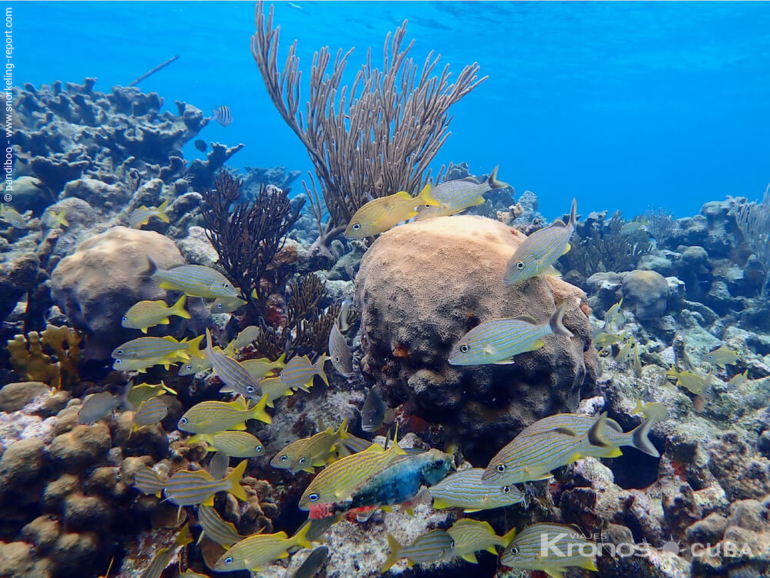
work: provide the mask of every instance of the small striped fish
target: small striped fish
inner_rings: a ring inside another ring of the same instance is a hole
[[[153,397],[141,403],[134,414],[133,421],[132,431],[136,431],[142,428],[160,423],[168,415],[168,407],[159,397]]]
[[[160,549],[156,554],[145,571],[141,574],[141,578],[160,578],[163,572],[170,563],[179,550],[188,544],[194,542],[189,531],[189,524],[185,524],[180,531],[171,547]]]
[[[224,452],[214,452],[205,467],[206,471],[215,479],[223,479],[226,475],[230,459]]]
[[[517,569],[545,571],[549,576],[561,576],[572,566],[594,571],[598,571],[595,565],[595,554],[588,556],[581,554],[581,550],[585,553],[585,546],[590,544],[575,527],[548,523],[538,523],[524,529],[506,548],[500,556],[500,563],[505,566]],[[546,543],[550,547],[543,547]]]
[[[323,366],[328,358],[323,353],[314,365],[307,356],[295,357],[290,360],[282,370],[280,374],[281,381],[287,386],[296,389],[301,389],[307,392],[312,385],[314,376],[318,375],[327,386],[329,384],[328,379],[324,371]]]
[[[206,442],[210,446],[207,450],[221,452],[229,457],[240,458],[249,458],[264,455],[264,447],[261,441],[250,433],[242,431],[225,431],[213,434],[197,434],[189,439],[187,443],[194,443],[200,441]]]
[[[483,204],[485,200],[483,195],[491,190],[507,188],[508,184],[497,180],[497,172],[499,167],[496,166],[486,181],[479,183],[474,178],[447,181],[436,186],[432,192],[432,197],[442,205],[438,207],[420,207],[417,221],[435,217],[452,215],[460,212],[469,207]]]
[[[457,521],[447,532],[452,538],[454,542],[453,557],[459,557],[473,564],[477,564],[476,551],[485,550],[497,556],[496,546],[507,547],[514,538],[516,532],[515,528],[502,536],[497,536],[489,523],[466,518]]]
[[[335,368],[342,376],[347,377],[353,375],[353,354],[346,340],[335,323],[332,327],[329,336],[328,348],[331,360]]]
[[[143,205],[131,213],[129,217],[129,224],[131,228],[140,228],[144,225],[147,224],[152,217],[156,217],[167,224],[171,221],[165,212],[170,202],[167,200],[157,207],[153,207],[149,208]]]
[[[451,558],[454,542],[451,536],[444,530],[436,529],[418,537],[410,546],[402,546],[389,533],[387,537],[391,553],[381,569],[382,574],[388,570],[402,558],[406,558],[410,568],[415,564],[427,564]]]
[[[153,495],[160,497],[161,493],[167,482],[167,479],[152,468],[148,467],[143,467],[137,471],[134,477],[134,486],[144,494]]]
[[[178,423],[178,429],[187,432],[201,434],[209,434],[229,430],[244,430],[246,420],[256,419],[268,424],[272,422],[271,417],[264,410],[268,398],[263,396],[253,408],[248,407],[248,401],[241,396],[232,402],[204,401],[194,406],[184,414]]]
[[[347,438],[347,420],[343,420],[337,431],[330,427],[326,430],[318,433],[308,439],[301,439],[291,443],[277,454],[270,463],[272,467],[289,470],[293,473],[304,471],[311,473],[315,472],[315,467],[324,467],[337,451],[340,443]]]
[[[383,450],[382,446],[374,444],[365,451],[351,455],[334,462],[321,471],[312,481],[301,496],[298,507],[303,510],[309,510],[311,505],[335,503],[348,499],[353,491],[365,481],[392,463],[400,459],[406,454],[394,438],[393,445],[387,450]]]
[[[173,361],[179,359],[186,361],[190,356],[190,350],[197,349],[203,338],[202,334],[191,341],[178,341],[171,336],[159,337],[141,337],[122,344],[111,353],[113,358],[124,360],[140,360],[168,358]]]
[[[181,470],[175,473],[169,480],[164,491],[166,498],[171,502],[180,506],[189,506],[202,504],[212,506],[215,493],[225,490],[241,501],[247,501],[248,497],[240,482],[249,460],[243,460],[228,476],[222,479],[214,479],[209,473],[204,470],[197,471]]]
[[[235,339],[229,343],[225,350],[226,355],[234,355],[235,352],[249,345],[259,337],[260,333],[260,329],[255,326],[248,326],[237,335]]]
[[[176,391],[166,386],[162,380],[161,383],[156,385],[143,383],[141,384],[133,385],[126,395],[126,399],[134,408],[138,408],[143,402],[151,398],[168,394],[173,395],[177,395]]]
[[[562,221],[558,220],[549,227],[537,231],[528,237],[516,250],[507,264],[503,279],[504,285],[511,285],[542,274],[558,274],[552,266],[559,258],[570,250],[569,240],[576,227],[576,199],[573,199],[569,220],[566,226]]]
[[[526,495],[515,486],[490,485],[482,482],[483,468],[471,468],[452,474],[434,486],[430,487],[429,491],[434,500],[433,505],[434,509],[453,508],[463,508],[466,513],[509,506],[523,502]]]
[[[160,280],[160,288],[184,292],[189,296],[215,299],[220,297],[231,298],[239,297],[239,292],[227,278],[215,269],[198,265],[182,265],[166,270],[159,269],[152,259],[148,257],[150,264],[150,271],[149,275]]]
[[[291,578],[314,578],[327,560],[329,553],[329,549],[325,546],[321,546],[312,551],[299,568],[292,574]]]
[[[538,349],[545,345],[542,338],[551,334],[569,337],[573,337],[572,333],[564,327],[562,321],[568,302],[564,301],[547,322],[539,325],[536,320],[529,316],[499,319],[483,322],[463,336],[454,346],[448,359],[448,364],[455,365],[512,364],[516,355]]]
[[[143,333],[147,333],[147,329],[159,325],[168,325],[170,316],[177,316],[187,319],[191,318],[190,314],[185,310],[186,295],[182,295],[180,299],[170,308],[164,300],[150,301],[142,301],[137,303],[130,308],[122,318],[121,325],[126,328],[136,329],[140,329]]]
[[[295,536],[288,538],[286,532],[281,532],[273,534],[258,534],[250,536],[238,542],[225,552],[214,565],[214,570],[218,572],[229,572],[246,569],[253,573],[261,570],[275,560],[286,556],[286,551],[295,546],[300,546],[311,549],[312,543],[306,538],[310,525],[302,527]]]
[[[417,197],[412,197],[410,193],[402,191],[392,195],[375,199],[362,206],[352,217],[344,234],[348,239],[359,239],[379,234],[393,228],[399,223],[417,215],[417,208],[423,205],[439,206],[439,202],[432,198],[430,184],[426,184]]]
[[[293,389],[283,384],[279,376],[260,379],[260,384],[262,388],[263,396],[267,398],[266,407],[274,407],[274,401],[281,397],[294,395]]]
[[[181,362],[181,360],[170,359],[166,356],[161,358],[122,359],[115,359],[113,366],[114,370],[123,372],[136,371],[139,373],[144,373],[148,369],[156,365],[164,366],[167,370],[172,366]]]
[[[232,523],[224,521],[213,507],[205,505],[201,505],[198,509],[198,520],[204,530],[200,538],[204,535],[210,540],[222,546],[228,547],[245,538],[237,532],[237,530]]]
[[[220,392],[231,392],[252,399],[259,397],[261,394],[261,386],[238,361],[222,353],[214,351],[212,347],[212,339],[208,327],[206,333],[207,344],[206,349],[206,353],[210,360],[215,374],[221,379],[225,386],[220,389]]]
[[[85,400],[78,413],[78,424],[91,425],[104,418],[111,415],[114,410],[120,405],[120,398],[106,391],[91,395]]]
[[[254,379],[261,379],[265,377],[273,371],[280,371],[285,365],[285,352],[276,361],[272,362],[268,358],[250,359],[240,362]]]
[[[231,313],[236,311],[247,304],[247,301],[237,297],[235,298],[218,298],[208,306],[211,313]]]
[[[203,357],[199,357],[193,356],[179,368],[178,375],[182,376],[191,375],[204,371],[212,367],[211,359],[204,353]],[[221,352],[221,348],[214,346],[214,351]]]
[[[212,109],[213,118],[224,127],[229,127],[233,120],[232,115],[228,106],[222,105]]]

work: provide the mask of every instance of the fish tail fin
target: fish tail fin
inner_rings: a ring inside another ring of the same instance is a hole
[[[141,277],[148,277],[146,278],[152,277],[160,270],[150,255],[147,255],[147,259],[148,265],[146,270],[140,274]]]
[[[312,543],[307,537],[308,532],[311,528],[311,524],[304,524],[300,529],[292,538],[293,543],[298,546],[305,548],[312,548]]]
[[[598,568],[596,566],[595,561],[591,558],[587,558],[582,562],[581,567],[584,569],[596,572],[598,572]]]
[[[500,189],[509,187],[508,183],[503,182],[498,180],[497,177],[499,166],[498,164],[493,170],[487,180],[487,184],[491,190]]]
[[[646,420],[639,426],[630,432],[631,436],[632,446],[640,451],[641,451],[656,458],[660,457],[660,453],[651,442],[648,436],[651,428],[654,423],[654,419],[651,418]]]
[[[337,437],[340,441],[348,439],[348,433],[347,435],[348,427],[347,418],[345,418],[339,427],[336,433]]]
[[[193,542],[193,539],[190,533],[189,528],[189,523],[186,523],[180,531],[175,540],[174,545],[176,547],[180,547],[184,546]]]
[[[515,527],[501,537],[503,543],[502,545],[503,547],[507,547],[514,539],[516,534],[516,529]]]
[[[576,226],[576,221],[577,201],[574,197],[571,206],[570,214],[567,226],[574,230]]]
[[[226,480],[229,484],[228,492],[240,500],[245,502],[248,501],[248,497],[243,486],[240,483],[249,461],[245,459],[227,476]]]
[[[286,352],[283,352],[279,358],[274,362],[277,366],[282,367],[280,368],[285,367],[285,363]]]
[[[268,399],[268,395],[262,395],[259,401],[256,406],[252,410],[251,417],[262,422],[267,424],[271,424],[272,420],[271,416],[267,413],[265,409]]]
[[[451,507],[452,507],[445,499],[436,497],[433,497],[433,509],[445,509]]]
[[[588,440],[591,445],[595,446],[609,448],[614,446],[605,436],[605,429],[607,421],[607,412],[603,412],[589,430],[587,434]]]
[[[416,199],[420,201],[420,204],[430,206],[439,206],[442,204],[432,197],[432,183],[427,183],[423,188],[420,193],[416,198]]]
[[[636,405],[635,408],[630,412],[633,414],[637,414],[642,412],[644,406],[643,405],[641,400],[638,400]]]
[[[319,376],[328,387],[329,381],[327,376],[324,370],[324,366],[325,362],[329,359],[324,353],[320,356],[315,365]]]
[[[206,355],[200,350],[200,345],[205,335],[201,334],[188,342],[187,350],[194,356],[203,358]]]
[[[391,553],[386,560],[381,569],[382,574],[383,573],[389,570],[393,565],[397,563],[400,558],[400,554],[402,547],[395,538],[389,534],[387,536],[388,545],[391,551]]]
[[[157,207],[158,214],[157,215],[159,219],[166,223],[171,222],[168,216],[165,212],[169,205],[169,201],[165,200],[161,205]]]
[[[187,319],[191,319],[191,315],[187,312],[185,308],[187,296],[186,294],[183,294],[176,303],[172,306],[170,315],[175,315]]]
[[[573,333],[566,328],[563,324],[563,318],[566,310],[567,302],[566,299],[557,309],[553,314],[549,320],[549,326],[552,333],[558,335],[569,337],[574,337]]]

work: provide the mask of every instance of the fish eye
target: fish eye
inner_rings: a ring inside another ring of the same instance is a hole
[[[122,360],[120,359],[116,359],[115,363],[116,365],[120,365],[122,362]]]
[[[298,460],[299,465],[300,464],[304,464],[306,460],[306,459],[307,458],[303,457]]]
[[[352,229],[355,231],[359,230],[361,227],[360,223],[355,223],[354,225],[353,223]]]
[[[283,462],[285,462],[288,458],[288,456],[287,455],[283,455],[280,457],[280,461]]]
[[[522,270],[524,267],[524,263],[521,261],[517,263],[516,266],[518,270]]]
[[[224,288],[228,288],[228,289],[230,288],[230,284],[229,283],[225,283],[223,284]]]
[[[192,365],[190,364],[189,364],[185,366],[185,369],[190,370],[192,369]]]
[[[123,316],[122,319],[123,322],[129,321],[128,320],[127,316]]]
[[[503,464],[501,464],[496,467],[498,473],[504,473],[506,469],[506,466]]]
[[[460,351],[463,353],[467,353],[469,350],[470,349],[468,345],[463,345],[460,347]]]
[[[436,467],[442,467],[444,464],[445,463],[443,459],[439,460],[437,460],[436,465]]]
[[[254,387],[249,385],[249,386],[246,387],[246,391],[249,393],[254,393],[255,389]]]
[[[186,425],[188,423],[188,419],[186,417],[182,417],[179,422],[182,425]]]
[[[514,556],[518,555],[519,551],[517,547],[513,546],[509,549],[510,554],[514,555]]]
[[[121,349],[119,350],[117,350],[116,353],[117,355],[121,355],[123,354],[123,350]]]
[[[341,360],[340,356],[335,356],[334,359],[335,362],[340,362]]]
[[[255,448],[255,452],[260,453],[263,451],[263,446],[261,445],[257,445]]]
[[[224,559],[224,564],[228,566],[232,564],[233,563],[233,559],[232,557],[228,557]]]
[[[315,502],[319,499],[319,495],[316,493],[312,493],[314,494],[310,494],[308,497],[311,502]]]
[[[510,487],[508,486],[504,486],[502,487],[502,491],[504,494],[508,494],[510,491]]]

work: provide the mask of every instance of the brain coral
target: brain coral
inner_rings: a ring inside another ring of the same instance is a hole
[[[155,232],[118,227],[114,227],[83,242],[73,254],[61,260],[52,273],[51,282],[53,299],[66,314],[73,325],[87,334],[87,356],[96,359],[107,359],[114,348],[121,343],[142,335],[138,330],[124,329],[121,325],[121,320],[126,311],[138,301],[164,299],[167,291],[159,288],[157,281],[144,275],[148,268],[147,255],[151,256],[160,269],[184,263],[183,258],[173,241]],[[169,329],[178,331],[180,321],[173,319]],[[199,306],[200,311],[205,312],[205,307]]]
[[[453,430],[470,460],[482,464],[523,427],[544,416],[576,406],[582,386],[591,387],[597,375],[598,359],[591,343],[591,329],[583,308],[585,293],[558,278],[540,276],[510,287],[502,284],[506,263],[525,236],[496,221],[476,216],[452,216],[411,223],[390,230],[379,237],[364,256],[356,282],[356,301],[361,312],[363,357],[361,366],[389,396],[391,405],[408,399],[407,411],[423,419]],[[469,330],[484,320],[528,314],[544,323],[563,300],[569,300],[563,324],[574,334],[573,338],[548,336],[542,349],[517,356],[513,365],[451,366],[446,361],[452,345]]]

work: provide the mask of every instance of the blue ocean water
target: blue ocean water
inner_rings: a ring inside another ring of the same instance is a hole
[[[275,13],[282,32],[281,57],[295,38],[307,79],[314,50],[323,45],[355,51],[348,64],[351,78],[371,45],[375,64],[381,64],[383,39],[405,19],[409,20],[407,40],[416,39],[413,55],[419,64],[432,49],[457,71],[475,60],[489,79],[453,108],[452,134],[436,163],[468,161],[472,172],[483,173],[500,164],[500,176],[521,192],[529,188],[539,195],[543,212],[550,217],[567,212],[572,196],[579,198],[580,211],[621,209],[629,217],[652,206],[666,207],[679,216],[694,214],[705,201],[731,195],[760,196],[770,179],[770,150],[767,140],[770,112],[770,3],[696,3],[310,2],[277,3]],[[158,91],[173,111],[175,100],[183,100],[209,112],[213,106],[228,104],[236,121],[227,129],[213,123],[200,136],[207,140],[247,146],[230,161],[234,166],[285,166],[305,171],[311,167],[303,148],[272,107],[250,52],[250,36],[255,28],[253,2],[63,2],[59,3],[13,2],[16,84],[79,81],[88,76],[98,77],[97,88],[104,91],[116,84],[124,85],[176,53],[180,60],[139,84],[144,91]],[[202,155],[190,145],[187,159]]]

